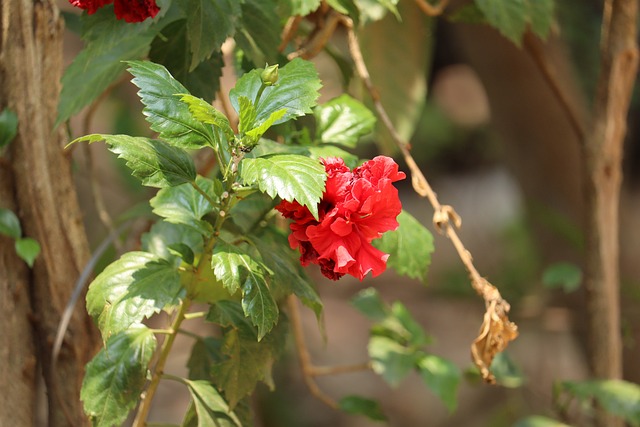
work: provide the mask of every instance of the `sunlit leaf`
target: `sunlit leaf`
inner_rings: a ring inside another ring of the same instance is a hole
[[[409,349],[392,339],[382,336],[372,336],[369,342],[368,349],[371,358],[372,368],[376,373],[382,376],[385,381],[394,387],[398,386],[403,379],[414,369],[418,356],[414,350]]]
[[[498,0],[475,0],[475,3],[485,16],[489,24],[496,28],[502,34],[519,46],[521,46],[522,36],[526,28],[528,17],[529,0],[512,0],[508,1]]]
[[[426,354],[417,361],[417,368],[423,380],[427,385],[445,404],[450,412],[455,411],[457,404],[457,391],[461,376],[459,368],[449,361],[440,357],[430,354]]]
[[[185,380],[193,401],[198,420],[197,427],[209,427],[218,426],[222,420],[228,420],[232,422],[232,426],[242,427],[241,422],[231,410],[227,403],[209,381],[197,380]]]
[[[19,257],[27,263],[29,267],[33,267],[33,264],[36,258],[41,252],[41,248],[38,242],[34,239],[26,237],[28,238],[20,238],[15,241],[15,250]]]
[[[360,137],[369,134],[374,130],[376,119],[372,112],[360,102],[346,94],[344,94],[324,104],[320,105],[314,109],[317,124],[316,139],[324,143],[333,143],[349,147],[355,147]]]

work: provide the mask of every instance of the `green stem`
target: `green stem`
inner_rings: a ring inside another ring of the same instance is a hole
[[[151,407],[151,403],[156,392],[168,357],[174,343],[178,331],[181,324],[185,318],[185,315],[191,304],[191,299],[185,298],[180,307],[172,323],[171,328],[173,332],[166,337],[163,343],[160,355],[156,364],[151,381],[144,395],[135,419],[133,423],[133,427],[144,427],[146,420]]]
[[[264,91],[267,86],[263,83],[262,83],[260,88],[257,94],[256,95],[254,102],[254,106],[257,110],[257,106]]]
[[[190,183],[194,189],[204,197],[212,206],[216,206],[216,202],[198,185],[195,181],[190,181]]]

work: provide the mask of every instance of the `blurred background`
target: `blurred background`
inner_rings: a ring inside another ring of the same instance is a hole
[[[580,275],[583,250],[581,169],[578,142],[558,103],[528,54],[487,26],[428,19],[407,1],[400,1],[401,24],[392,15],[366,27],[361,36],[375,84],[380,84],[384,102],[385,93],[396,93],[403,108],[394,110],[400,131],[411,141],[412,152],[442,203],[452,205],[463,219],[460,235],[481,274],[497,286],[512,306],[510,318],[518,324],[520,336],[508,347],[502,386],[487,386],[471,375],[459,385],[457,410],[451,414],[416,374],[412,374],[395,390],[370,371],[318,378],[319,386],[333,397],[359,393],[379,400],[392,426],[503,427],[529,414],[553,415],[553,382],[587,378],[585,307]],[[365,363],[370,322],[352,307],[349,300],[365,287],[376,287],[386,302],[402,301],[433,339],[430,351],[452,361],[463,370],[471,367],[470,346],[481,324],[485,305],[472,289],[465,271],[450,242],[432,228],[433,209],[412,191],[409,180],[399,183],[403,207],[433,231],[435,247],[426,285],[387,272],[376,279],[327,281],[316,271],[311,271],[325,305],[324,324],[327,340],[323,339],[312,312],[303,308],[306,338],[316,365]],[[625,379],[639,383],[640,295],[640,140],[640,101],[636,93],[632,101],[626,145],[621,212],[621,274]],[[599,65],[598,50],[602,3],[595,0],[556,1],[556,22],[544,48],[557,67],[559,81],[570,95],[573,106],[587,121]],[[119,160],[98,143],[75,149],[77,186],[92,247],[97,247],[109,232],[99,219],[101,209],[118,221],[143,208],[151,190],[140,185]],[[310,395],[301,378],[298,361],[291,345],[275,368],[275,392],[261,384],[254,399],[257,427],[363,427],[381,424],[332,411]],[[71,121],[72,136],[92,133],[127,133],[141,136],[149,134],[134,87],[124,80],[110,91],[87,121],[87,110]],[[180,385],[162,384],[149,419],[164,423],[179,422],[190,398]],[[321,103],[341,93],[345,81],[331,55],[322,53],[315,60],[324,84]],[[383,135],[363,140],[356,153],[367,159],[381,152],[400,160]],[[180,336],[179,351],[171,360],[167,371],[185,374],[191,341]],[[134,249],[149,224],[137,220],[120,248]],[[69,64],[83,46],[73,28],[67,30],[65,58]],[[558,263],[569,263],[573,276],[556,281],[547,277]],[[223,94],[234,85],[235,71],[228,65],[222,80]],[[336,34],[335,49],[345,49],[344,34]],[[103,266],[117,256],[117,247],[103,257]],[[76,13],[66,0],[59,0],[60,9]],[[362,88],[351,81],[351,93],[362,96]],[[96,208],[96,190],[104,200],[104,206]]]

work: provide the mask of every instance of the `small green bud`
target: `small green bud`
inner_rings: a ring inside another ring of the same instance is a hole
[[[262,82],[265,86],[271,86],[275,85],[278,79],[278,64],[270,66],[266,64],[264,69],[261,74],[261,78]]]

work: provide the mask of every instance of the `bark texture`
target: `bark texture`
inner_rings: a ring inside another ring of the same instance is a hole
[[[0,388],[3,392],[2,404],[0,404],[0,426],[33,426],[36,394],[37,357],[35,352],[33,330],[28,318],[31,311],[29,297],[29,272],[25,263],[19,259],[15,252],[13,239],[0,235]],[[0,161],[0,207],[15,211],[16,207],[9,164]]]
[[[9,146],[9,159],[11,164],[18,215],[21,221],[24,235],[37,239],[43,249],[31,273],[28,287],[32,306],[38,358],[42,366],[47,390],[50,426],[79,426],[87,423],[78,397],[85,364],[94,352],[98,338],[92,323],[81,307],[76,309],[55,367],[51,367],[51,351],[58,324],[75,282],[90,256],[70,169],[70,161],[63,149],[65,139],[60,129],[54,129],[62,68],[62,46],[63,24],[54,0],[13,0],[2,2],[0,42],[0,103],[17,113],[19,123],[17,139]],[[30,337],[14,337],[13,347],[25,346]]]

